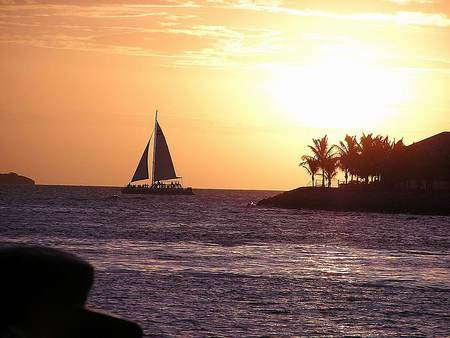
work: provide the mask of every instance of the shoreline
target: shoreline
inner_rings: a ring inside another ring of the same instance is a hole
[[[373,212],[394,214],[399,213],[427,215],[450,215],[450,191],[391,190],[369,189],[357,189],[310,187],[302,187],[261,200],[256,204],[259,206],[272,207],[290,209],[309,209],[318,210],[341,211]]]

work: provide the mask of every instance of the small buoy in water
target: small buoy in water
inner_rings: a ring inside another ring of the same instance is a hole
[[[252,201],[248,203],[247,206],[248,207],[256,207],[256,203]]]

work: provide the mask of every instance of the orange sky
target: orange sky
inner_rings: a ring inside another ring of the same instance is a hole
[[[159,119],[168,140],[178,173],[183,176],[186,186],[222,188],[288,189],[308,183],[308,175],[297,165],[311,138],[328,134],[333,143],[349,134],[368,132],[388,134],[393,138],[403,137],[410,143],[450,128],[450,2],[443,0],[295,0],[100,0],[22,1],[0,0],[0,71],[2,75],[0,102],[0,172],[14,171],[31,177],[41,184],[121,185],[128,183],[151,131],[155,108],[160,109]]]

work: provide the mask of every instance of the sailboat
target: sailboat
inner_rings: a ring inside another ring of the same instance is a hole
[[[133,176],[130,182],[126,187],[122,188],[122,193],[133,194],[155,194],[178,195],[194,195],[191,187],[185,188],[182,186],[181,177],[177,176],[167,142],[161,127],[157,120],[158,112],[156,110],[154,130],[147,143],[143,153]],[[151,142],[153,136],[153,154],[151,184],[132,184],[135,182],[149,179],[148,160],[149,150]]]

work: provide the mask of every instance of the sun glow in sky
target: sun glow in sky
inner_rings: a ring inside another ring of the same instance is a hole
[[[331,142],[337,142],[347,134],[380,133],[410,143],[450,128],[450,3],[445,0],[303,0],[59,0],[0,0],[0,70],[2,75],[0,101],[0,172],[14,171],[32,177],[43,184],[122,185],[128,183],[151,129],[155,110],[160,109],[159,119],[167,137],[178,173],[184,177],[185,183],[194,187],[287,189],[308,183],[308,175],[297,166],[312,139],[328,134]]]
[[[387,117],[395,115],[399,106],[410,99],[410,84],[407,73],[397,70],[377,67],[350,57],[320,61],[307,67],[281,66],[277,65],[270,68],[273,78],[270,82],[268,90],[283,112],[295,121],[311,127],[324,128],[364,128],[368,126],[375,127],[383,123]]]

